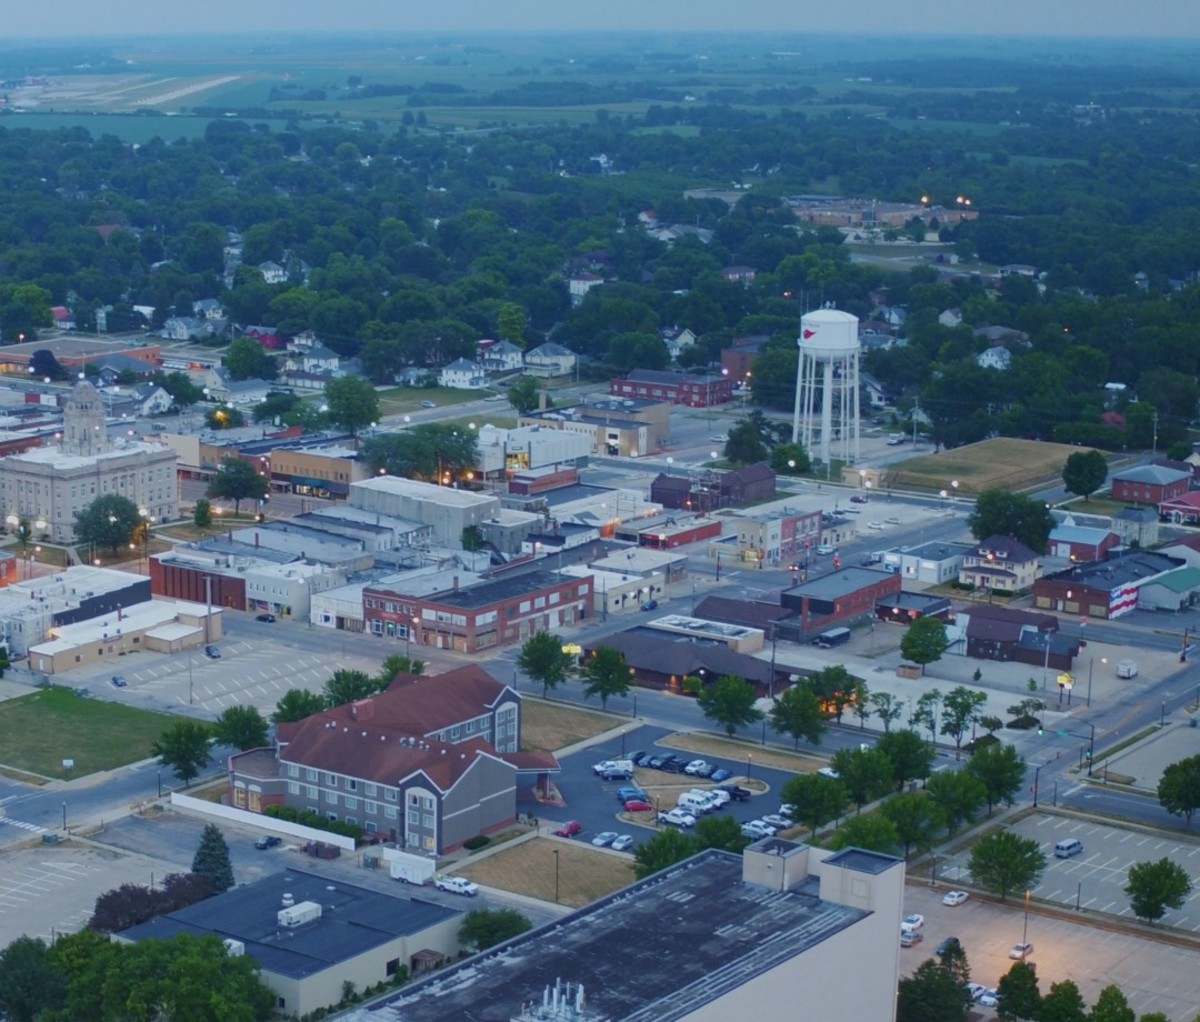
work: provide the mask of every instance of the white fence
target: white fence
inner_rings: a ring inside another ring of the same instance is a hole
[[[222,805],[182,794],[178,792],[171,792],[171,806],[183,811],[225,820],[261,830],[272,832],[306,841],[316,841],[352,852],[355,850],[355,842],[352,838],[313,828],[257,813]]]

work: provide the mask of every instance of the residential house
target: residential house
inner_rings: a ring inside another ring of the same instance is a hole
[[[224,315],[223,309],[219,300],[214,298],[207,298],[194,301],[192,304],[193,314],[196,317],[208,320],[213,320],[222,319]]]
[[[872,410],[880,410],[891,404],[891,396],[883,384],[875,377],[867,373],[860,373],[860,383],[862,400],[865,407]]]
[[[560,345],[552,342],[547,342],[524,353],[523,362],[525,369],[532,375],[543,377],[554,377],[568,375],[575,371],[576,361],[575,353]]]
[[[567,283],[572,305],[577,306],[582,303],[583,299],[591,289],[604,283],[604,278],[591,272],[584,271],[572,275]]]
[[[1113,500],[1151,505],[1161,505],[1188,492],[1191,482],[1191,472],[1154,465],[1140,465],[1114,473],[1110,478]]]
[[[156,384],[147,383],[133,388],[130,392],[133,401],[137,409],[137,415],[144,417],[152,417],[169,411],[173,404],[173,400],[170,394],[164,389]]]
[[[285,268],[279,264],[273,261],[266,261],[258,265],[258,269],[262,273],[264,282],[271,285],[285,283],[287,280],[287,272]]]
[[[977,363],[980,367],[1006,371],[1011,367],[1012,356],[1010,351],[1005,347],[998,345],[987,348],[976,357]]]
[[[487,379],[479,365],[460,358],[442,367],[439,373],[439,382],[440,386],[456,389],[481,389],[487,385]]]
[[[633,369],[626,376],[610,379],[610,394],[620,397],[659,400],[672,404],[693,407],[708,407],[729,402],[733,399],[734,381],[723,375],[710,376],[654,370]]]
[[[961,309],[955,308],[945,310],[938,315],[938,323],[943,326],[952,329],[962,324],[964,320],[962,314]]]
[[[1109,551],[1118,546],[1120,541],[1116,534],[1106,529],[1082,527],[1064,522],[1054,528],[1049,537],[1047,556],[1064,558],[1074,562],[1093,561],[1101,561],[1106,559]]]
[[[262,347],[273,350],[279,350],[286,347],[286,340],[274,327],[259,325],[251,325],[245,327],[241,332],[242,336],[250,337],[258,342]]]
[[[721,272],[722,279],[728,282],[741,284],[747,287],[753,282],[756,276],[756,271],[753,267],[741,265],[736,265],[725,267]]]
[[[1057,670],[1068,670],[1079,649],[1079,640],[1059,633],[1060,623],[1058,618],[1049,614],[1040,614],[998,605],[975,603],[958,613],[955,624],[960,640],[965,639],[966,655],[973,658],[1003,662],[1019,662]]]
[[[959,573],[959,581],[974,588],[1013,594],[1025,592],[1032,587],[1041,569],[1039,555],[1011,536],[992,535],[964,554],[962,567]]]
[[[193,317],[181,317],[175,316],[167,319],[158,334],[164,338],[176,341],[185,341],[210,335],[212,331],[211,324],[206,320]]]
[[[225,367],[215,367],[208,370],[205,376],[205,391],[210,401],[246,406],[263,401],[276,385],[273,381],[257,379],[234,381]]]
[[[1155,507],[1128,507],[1114,514],[1111,521],[1111,529],[1119,537],[1121,545],[1145,548],[1153,547],[1158,543],[1160,524],[1158,512]]]
[[[694,345],[697,339],[695,334],[689,329],[673,327],[662,330],[662,337],[667,349],[669,357],[673,361],[677,360],[682,351]]]
[[[52,306],[51,313],[55,327],[61,330],[72,330],[76,329],[76,323],[75,316],[67,306]]]
[[[523,366],[523,350],[516,345],[506,340],[485,340],[479,342],[479,364],[485,372],[492,373],[519,371]]]

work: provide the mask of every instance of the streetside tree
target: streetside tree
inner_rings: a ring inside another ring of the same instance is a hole
[[[254,338],[241,337],[233,340],[223,353],[222,362],[233,380],[238,381],[251,379],[274,380],[278,370],[278,363]]]
[[[643,879],[689,857],[701,849],[698,842],[692,835],[686,834],[674,827],[665,827],[652,837],[639,843],[634,850],[634,872],[638,880]]]
[[[989,817],[996,805],[1002,802],[1012,806],[1014,796],[1023,783],[1025,774],[1025,761],[1018,754],[1015,746],[1003,744],[992,744],[977,750],[964,768],[965,772],[978,779],[984,788]]]
[[[302,689],[291,689],[278,700],[275,710],[270,717],[274,723],[288,723],[302,720],[327,708],[327,703],[322,695]]]
[[[913,847],[923,852],[932,846],[936,834],[944,824],[939,807],[922,792],[907,792],[893,796],[884,802],[879,809],[893,822],[906,861]]]
[[[815,693],[822,704],[833,709],[835,720],[840,724],[846,707],[853,703],[858,693],[857,685],[861,682],[842,665],[836,664],[827,666],[809,677],[803,683]]]
[[[934,740],[937,732],[938,718],[938,708],[942,699],[942,692],[937,689],[931,689],[919,696],[908,721],[909,725],[915,727],[920,726],[929,730],[931,744]]]
[[[235,705],[227,708],[218,716],[213,727],[213,736],[220,745],[227,745],[242,750],[264,747],[267,743],[268,733],[268,723],[256,707]]]
[[[903,716],[904,701],[898,698],[892,693],[877,691],[870,693],[870,701],[872,705],[874,714],[882,723],[885,734],[890,733],[890,726]]]
[[[1086,503],[1092,494],[1101,488],[1107,479],[1108,471],[1107,461],[1101,452],[1095,449],[1087,451],[1077,451],[1070,454],[1065,463],[1061,474],[1064,485],[1068,492],[1084,497]]]
[[[507,398],[510,406],[520,414],[525,415],[537,409],[541,390],[537,379],[532,376],[523,375],[519,377],[510,384],[507,390]]]
[[[1024,838],[1012,831],[1002,830],[990,833],[979,839],[971,849],[967,867],[973,880],[1005,901],[1009,893],[1016,891],[1028,891],[1040,881],[1046,865],[1046,856],[1042,853],[1037,840]]]
[[[136,504],[125,496],[113,493],[100,496],[75,514],[76,544],[107,548],[114,556],[120,548],[128,546],[141,522]]]
[[[549,690],[565,682],[573,673],[575,662],[573,655],[564,651],[562,638],[554,633],[543,631],[531,635],[522,646],[516,664],[532,681],[543,686],[543,697],[547,696]]]
[[[240,513],[240,504],[242,500],[261,500],[268,494],[269,482],[265,475],[261,475],[251,463],[235,457],[227,457],[208,485],[205,495],[210,499],[227,499],[235,501],[235,514]]]
[[[1000,978],[997,989],[1000,994],[998,1012],[999,1017],[1007,1022],[1021,1022],[1038,1018],[1041,1004],[1041,998],[1036,970],[1029,962],[1017,961],[1010,967],[1009,971]]]
[[[817,773],[796,775],[785,783],[780,794],[781,801],[793,805],[795,809],[793,817],[797,822],[808,826],[813,836],[820,826],[841,816],[847,805],[846,789],[840,781]]]
[[[1042,997],[1037,1017],[1039,1022],[1088,1022],[1087,1009],[1077,985],[1071,979],[1052,983],[1049,992]]]
[[[1012,536],[1036,553],[1043,553],[1054,522],[1044,502],[999,488],[992,488],[980,492],[974,509],[968,517],[968,525],[976,540],[983,540],[993,535]]]
[[[1123,890],[1130,898],[1130,906],[1135,915],[1152,925],[1163,917],[1167,908],[1181,909],[1191,894],[1193,887],[1189,874],[1176,863],[1164,857],[1158,861],[1136,863],[1129,868],[1127,884]]]
[[[407,674],[417,676],[421,676],[424,672],[426,665],[424,661],[403,654],[395,653],[385,658],[376,677],[377,684],[379,691],[383,691],[390,686],[399,674]]]
[[[693,835],[700,849],[713,848],[741,854],[751,841],[741,834],[741,825],[734,817],[726,815],[708,815],[700,818],[697,822]]]
[[[211,760],[210,747],[212,732],[208,726],[192,720],[180,720],[169,726],[151,745],[151,754],[157,757],[163,766],[171,767],[179,779],[187,786]]]
[[[943,968],[931,958],[919,965],[912,975],[901,979],[898,987],[896,1007],[896,1022],[966,1022],[970,1000],[963,987],[951,972]]]
[[[366,698],[380,691],[379,680],[368,675],[363,671],[343,669],[334,672],[323,688],[325,699],[325,708],[331,708]]]
[[[1122,991],[1114,984],[1110,984],[1102,989],[1087,1017],[1088,1022],[1136,1022],[1136,1016]]]
[[[770,726],[777,732],[791,736],[797,750],[801,737],[814,745],[819,744],[825,728],[820,701],[810,688],[801,684],[791,686],[776,698],[769,712]]]
[[[754,687],[743,678],[733,675],[725,675],[714,684],[701,687],[697,695],[697,702],[706,718],[721,725],[731,738],[739,728],[745,727],[763,720],[764,713],[756,708],[757,693]]]
[[[765,460],[768,455],[768,450],[762,439],[758,429],[749,419],[742,419],[730,429],[724,449],[724,456],[730,462],[736,465],[745,465],[756,464]]]
[[[948,647],[945,623],[934,617],[922,617],[913,622],[907,629],[901,640],[901,652],[905,659],[921,666],[923,675],[926,666],[940,659]]]
[[[893,784],[893,766],[887,755],[876,748],[839,749],[831,758],[830,766],[837,772],[849,798],[856,808],[856,813],[861,811],[863,805],[889,793]]]
[[[932,775],[926,783],[927,794],[941,810],[948,831],[955,831],[960,824],[971,822],[986,800],[986,791],[981,781],[964,771],[946,771]]]
[[[612,647],[598,646],[587,660],[580,673],[583,680],[585,697],[600,696],[604,710],[610,697],[626,695],[631,687],[630,670],[622,652]]]
[[[234,876],[227,843],[221,830],[213,823],[205,826],[191,866],[191,872],[205,882],[211,893],[216,894],[229,890],[234,885]]]
[[[897,791],[901,790],[908,781],[928,778],[935,753],[933,749],[917,732],[910,729],[903,729],[898,731],[886,733],[876,742],[876,749],[885,754],[892,765],[894,783]]]
[[[956,746],[956,760],[960,757],[962,741],[968,729],[981,720],[987,698],[985,694],[964,686],[957,686],[944,695],[942,702],[942,719],[940,733],[953,739]]]
[[[380,420],[380,411],[378,393],[369,381],[360,376],[348,375],[330,380],[325,384],[325,401],[330,421],[355,435],[364,428]]]
[[[1160,803],[1166,811],[1173,815],[1182,816],[1189,828],[1195,811],[1200,807],[1200,754],[1173,763],[1165,769],[1158,785],[1157,793]]]
[[[846,819],[828,842],[829,846],[835,850],[847,847],[856,847],[890,854],[900,846],[899,836],[895,824],[883,812],[872,812],[866,815],[857,815]]]

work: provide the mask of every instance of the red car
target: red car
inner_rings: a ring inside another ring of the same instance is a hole
[[[645,801],[637,799],[632,799],[624,803],[624,810],[627,812],[638,812],[653,811],[653,806]]]
[[[552,833],[556,836],[565,837],[569,838],[577,835],[582,832],[583,828],[581,822],[574,820],[570,820]]]

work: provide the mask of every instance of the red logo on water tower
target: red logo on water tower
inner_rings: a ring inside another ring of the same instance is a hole
[[[802,332],[802,339],[809,339],[815,335],[816,331],[809,328],[804,328]]]

